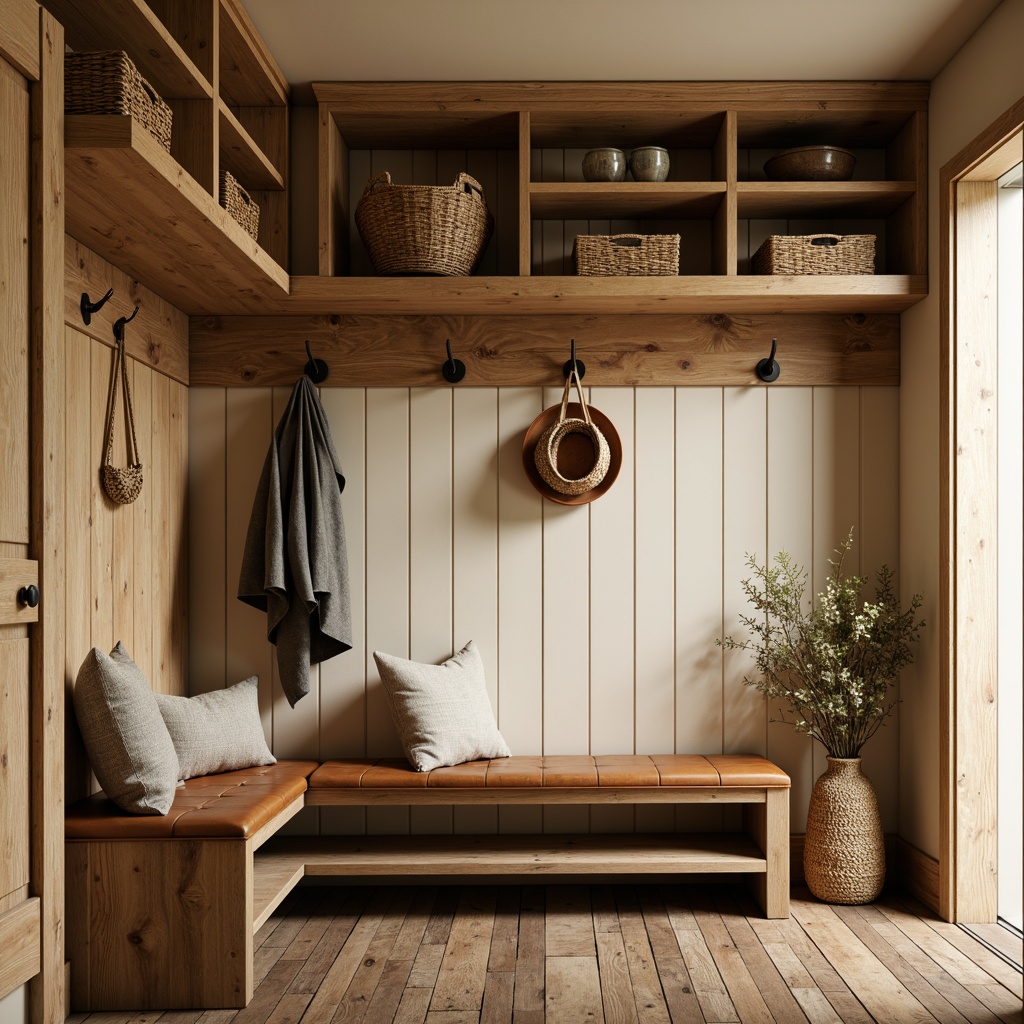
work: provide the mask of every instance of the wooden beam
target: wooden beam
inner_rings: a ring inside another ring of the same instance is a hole
[[[40,968],[39,930],[40,926],[40,900],[32,897],[0,916],[0,949],[4,950],[0,961],[0,1000],[38,973]]]
[[[39,47],[38,42],[39,20],[39,7],[35,0],[0,0],[0,22],[3,26],[3,33],[0,39],[0,56],[9,62],[28,79],[35,81],[39,79]]]
[[[758,384],[754,368],[768,353],[773,336],[779,339],[780,385],[899,384],[899,320],[896,315],[848,316],[807,314],[768,316],[486,316],[474,317],[414,316],[199,317],[190,321],[190,383],[199,386],[287,385],[296,381],[306,361],[304,343],[308,338],[316,356],[332,368],[326,386],[445,386],[440,372],[445,356],[445,339],[451,339],[454,354],[467,365],[464,386],[536,386],[559,383],[572,338],[587,369],[585,384],[596,386],[691,385],[714,386]]]

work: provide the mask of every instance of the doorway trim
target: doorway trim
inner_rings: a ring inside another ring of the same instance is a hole
[[[997,570],[996,531],[996,359],[997,315],[996,292],[996,179],[1021,160],[1024,100],[1020,99],[940,170],[940,429],[942,446],[940,468],[940,691],[941,695],[939,903],[941,916],[950,921],[995,922],[997,899],[996,702],[996,595],[992,583]]]

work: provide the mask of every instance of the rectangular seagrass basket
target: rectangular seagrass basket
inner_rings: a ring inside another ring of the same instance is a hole
[[[260,207],[229,171],[222,169],[220,175],[219,202],[255,241],[258,236]]]
[[[108,50],[65,54],[65,113],[72,115],[129,115],[141,125],[169,152],[171,147],[172,111],[140,73],[124,50]]]
[[[817,235],[791,236],[773,235],[768,237],[751,259],[751,267],[754,274],[787,275],[834,275],[874,274],[876,235],[849,235],[819,234]]]
[[[493,218],[489,211],[479,182],[465,172],[460,173],[452,186],[395,185],[386,171],[369,179],[355,211],[356,225],[375,269],[380,275],[425,274],[460,276],[472,274],[493,232]]]
[[[573,257],[577,275],[588,276],[665,276],[678,275],[680,235],[615,234],[595,236],[577,235],[574,242]]]

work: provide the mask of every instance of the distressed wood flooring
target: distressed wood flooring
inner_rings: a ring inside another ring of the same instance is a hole
[[[70,1024],[422,1024],[736,1024],[740,1022],[812,1024],[926,1024],[1019,1024],[1022,1020],[1022,977],[1018,970],[962,929],[943,922],[898,890],[865,907],[826,907],[796,888],[789,921],[764,921],[743,888],[727,886],[478,886],[302,887],[291,894],[255,937],[256,992],[249,1006],[240,1011],[74,1014]],[[1019,962],[1019,939],[1008,944]]]

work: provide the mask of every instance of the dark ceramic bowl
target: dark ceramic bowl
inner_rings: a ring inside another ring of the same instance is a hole
[[[855,155],[846,149],[825,145],[814,145],[795,148],[783,151],[770,158],[763,166],[768,179],[774,181],[845,181],[851,179],[856,161]]]

